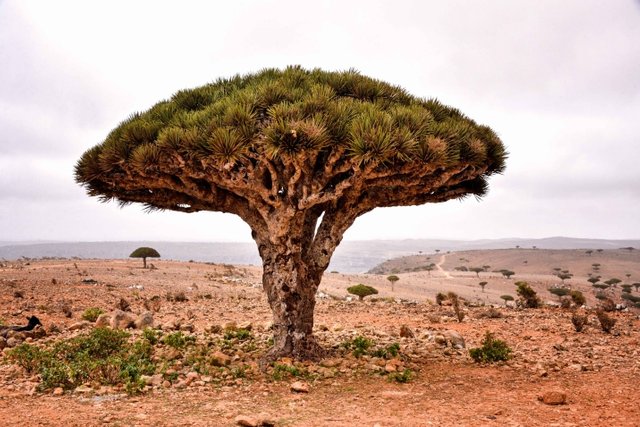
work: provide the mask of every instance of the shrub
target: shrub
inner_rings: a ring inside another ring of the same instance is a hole
[[[387,377],[389,381],[394,381],[400,383],[407,383],[412,379],[413,375],[412,371],[409,369],[405,369],[401,372],[394,372],[390,373]]]
[[[536,292],[529,286],[527,282],[519,281],[514,284],[518,287],[516,291],[519,296],[519,305],[526,308],[536,308],[540,307],[541,303],[540,299],[538,297]]]
[[[435,301],[437,305],[441,306],[443,301],[444,301],[448,298],[447,297],[444,293],[439,292],[436,296]]]
[[[241,329],[229,329],[225,330],[223,338],[226,340],[231,340],[236,339],[239,341],[244,341],[253,338],[252,334],[249,330],[240,328]]]
[[[607,312],[611,312],[615,310],[615,302],[611,299],[605,296],[605,297],[600,299],[600,301],[599,308],[603,311]]]
[[[87,309],[83,312],[82,317],[83,319],[91,322],[95,322],[100,315],[104,313],[105,312],[101,309],[96,307],[92,307]]]
[[[586,315],[582,315],[577,313],[573,313],[571,320],[576,332],[581,332],[586,324],[587,324],[588,317]]]
[[[108,385],[123,384],[129,393],[137,393],[143,386],[140,377],[145,374],[152,374],[155,370],[155,366],[151,359],[151,345],[145,340],[140,340],[133,343],[129,343],[129,334],[123,331],[97,327],[88,334],[58,342],[47,348],[41,348],[28,344],[23,344],[11,350],[7,356],[10,360],[25,368],[27,372],[40,374],[41,382],[38,388],[44,390],[57,387],[72,388],[86,382]]]
[[[303,377],[308,375],[308,373],[305,369],[289,364],[285,364],[275,363],[273,366],[272,376],[274,380],[281,380],[288,376],[297,377]]]
[[[640,303],[640,297],[633,295],[629,293],[623,293],[621,296],[621,298],[629,301],[635,304]]]
[[[607,315],[605,311],[601,310],[596,310],[596,314],[601,326],[601,329],[606,333],[610,333],[610,332],[613,328],[616,322],[616,320]]]
[[[367,353],[367,350],[375,344],[372,340],[362,336],[358,336],[353,339],[354,340],[346,341],[341,345],[346,349],[352,351],[355,357],[359,357]]]
[[[570,293],[571,298],[573,302],[576,306],[582,306],[586,304],[586,299],[582,292],[577,290],[572,290]]]
[[[363,300],[367,296],[371,295],[378,294],[378,290],[372,287],[363,284],[359,284],[354,286],[347,288],[347,292],[354,295],[358,296],[359,300]]]
[[[504,341],[494,338],[493,334],[487,331],[482,342],[482,347],[477,348],[473,348],[469,350],[470,355],[475,362],[481,363],[489,363],[508,360],[511,356],[512,351]]]
[[[195,343],[195,338],[191,336],[184,335],[181,331],[178,331],[173,333],[165,335],[162,339],[162,342],[167,345],[177,349],[182,349],[191,344]]]
[[[160,296],[156,295],[155,295],[149,299],[145,299],[143,304],[146,310],[152,311],[155,312],[159,312],[161,307],[161,300]]]
[[[462,322],[465,316],[465,314],[462,309],[460,305],[460,301],[458,295],[453,292],[449,292],[447,296],[447,297],[451,302],[458,321],[458,322]]]
[[[399,354],[400,349],[400,345],[396,342],[385,347],[374,350],[371,354],[373,356],[387,359],[395,357]]]

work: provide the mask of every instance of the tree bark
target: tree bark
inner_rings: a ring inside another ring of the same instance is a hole
[[[146,269],[147,268],[146,263],[146,257],[143,257],[143,269]]]
[[[285,248],[274,246],[261,248],[260,252],[263,259],[263,285],[272,311],[273,319],[274,344],[266,356],[266,361],[272,361],[284,356],[299,359],[312,360],[322,358],[323,350],[313,336],[315,297],[324,270],[318,271],[312,271],[304,261],[301,252],[296,250],[295,238]]]

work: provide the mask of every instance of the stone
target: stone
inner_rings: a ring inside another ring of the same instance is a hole
[[[220,367],[229,365],[231,361],[231,357],[225,354],[220,351],[215,351],[211,356],[211,364],[215,366],[219,366]]]
[[[242,329],[251,331],[253,327],[253,324],[249,321],[245,321],[243,322],[242,322],[237,325],[238,329]]]
[[[73,323],[68,328],[69,331],[80,330],[90,327],[92,324],[91,322],[84,320]]]
[[[56,396],[60,396],[64,394],[64,391],[62,387],[56,387],[53,391],[53,395]]]
[[[189,385],[195,381],[199,378],[199,374],[197,372],[193,371],[189,372],[188,372],[186,376],[186,384]]]
[[[0,350],[5,349],[3,348],[7,347],[7,342],[5,338],[1,337],[0,338]]]
[[[22,341],[15,337],[11,337],[6,340],[6,347],[12,348],[22,343]]]
[[[297,382],[292,383],[290,387],[290,390],[297,393],[308,393],[309,391],[309,385],[306,383],[299,381],[295,381]]]
[[[135,326],[135,319],[131,313],[120,310],[115,310],[112,314],[111,320],[111,324],[110,326],[114,329],[126,329]]]
[[[85,385],[81,385],[77,387],[76,387],[74,391],[77,393],[89,393],[93,392],[93,389],[90,387]]]
[[[261,424],[259,420],[257,418],[245,415],[238,415],[234,420],[236,424],[241,426],[248,427],[259,427]]]
[[[192,333],[195,331],[195,328],[193,324],[181,324],[179,328],[180,331]]]
[[[452,330],[448,330],[443,333],[443,335],[447,342],[452,348],[457,349],[465,349],[465,343],[464,339],[461,334],[456,331]]]
[[[111,314],[107,313],[103,313],[98,316],[98,317],[95,322],[95,327],[96,327],[102,328],[110,326],[111,322]]]
[[[414,338],[415,336],[414,332],[408,326],[404,325],[402,325],[400,329],[400,337],[409,338]]]
[[[152,327],[154,322],[153,315],[151,311],[146,311],[141,314],[137,318],[134,323],[135,324],[135,328],[139,329],[143,329],[147,327]]]
[[[447,345],[447,341],[445,337],[442,335],[435,335],[434,340],[435,343],[442,346],[446,346]]]
[[[538,397],[539,400],[548,405],[561,405],[566,403],[567,398],[566,393],[558,390],[552,390],[544,392],[541,396]]]

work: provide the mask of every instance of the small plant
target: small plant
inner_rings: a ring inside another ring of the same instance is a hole
[[[235,339],[239,341],[244,341],[253,338],[252,334],[249,330],[240,328],[241,329],[229,329],[225,330],[223,338],[226,340],[231,340]]]
[[[610,317],[605,311],[601,310],[596,310],[596,314],[601,326],[601,329],[606,333],[610,333],[614,326],[616,322],[616,319]]]
[[[505,361],[510,359],[512,351],[504,341],[497,339],[495,339],[492,333],[487,331],[484,339],[482,342],[482,347],[477,348],[473,348],[469,350],[470,355],[475,362],[482,363],[491,363],[499,361]]]
[[[359,357],[367,353],[367,350],[375,344],[372,340],[362,336],[358,336],[353,339],[354,340],[346,341],[341,345],[347,350],[351,350],[355,357]]]
[[[122,311],[128,312],[126,311],[131,311],[130,304],[125,298],[120,298],[117,304],[116,303],[116,308]]]
[[[540,308],[541,302],[537,295],[537,293],[531,288],[527,282],[519,281],[514,284],[518,287],[516,291],[519,296],[519,305],[526,308]]]
[[[308,372],[304,369],[289,364],[285,364],[275,363],[273,366],[272,376],[274,380],[281,380],[288,376],[295,377],[304,377],[308,375]]]
[[[571,320],[572,323],[576,332],[582,332],[582,331],[587,323],[588,319],[587,315],[582,315],[577,313],[573,313]]]
[[[502,313],[498,310],[492,307],[490,307],[476,316],[479,318],[487,318],[494,319],[501,318],[503,317]]]
[[[159,312],[161,307],[161,300],[160,296],[156,295],[155,295],[149,299],[145,299],[143,304],[145,308],[146,309],[150,311],[157,312]]]
[[[395,357],[399,354],[400,349],[400,345],[396,342],[385,347],[374,350],[371,354],[373,356],[387,359]]]
[[[363,284],[359,284],[354,286],[347,288],[347,292],[354,295],[358,296],[360,301],[364,299],[364,297],[371,295],[378,294],[378,290],[372,287]]]
[[[164,344],[177,349],[182,349],[191,344],[195,343],[195,338],[191,336],[184,335],[181,331],[178,331],[173,333],[165,335],[162,339],[162,341]]]
[[[90,322],[95,322],[100,315],[104,313],[105,312],[101,309],[96,307],[92,307],[85,310],[82,315],[82,318]]]
[[[412,379],[413,375],[412,371],[409,369],[405,369],[401,372],[394,372],[390,373],[387,377],[389,381],[394,381],[398,383],[407,383]]]
[[[599,298],[600,302],[599,306],[600,310],[604,311],[605,312],[610,312],[615,311],[616,306],[613,300],[608,297],[609,296],[603,295],[603,297]]]
[[[160,334],[155,330],[151,328],[145,328],[143,331],[143,338],[144,338],[152,345],[154,345],[158,343],[160,339]]]
[[[444,301],[447,299],[447,295],[443,293],[440,292],[436,294],[436,296],[435,301],[437,305],[441,306],[443,301]]]

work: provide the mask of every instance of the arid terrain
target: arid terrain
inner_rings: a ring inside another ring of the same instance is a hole
[[[637,308],[608,313],[616,322],[610,333],[603,332],[592,308],[599,304],[588,278],[596,262],[603,281],[615,277],[629,284],[640,281],[640,255],[637,250],[607,250],[602,252],[528,250],[512,250],[422,254],[380,265],[380,274],[349,275],[337,272],[325,274],[316,308],[315,334],[328,353],[322,361],[303,363],[283,359],[261,370],[260,361],[269,344],[270,311],[261,289],[261,271],[258,267],[150,260],[155,268],[143,270],[141,260],[35,260],[3,261],[0,266],[0,319],[4,325],[24,325],[28,316],[37,315],[46,332],[20,337],[26,344],[48,349],[53,343],[94,332],[94,323],[82,319],[86,309],[96,307],[108,313],[126,307],[134,318],[150,310],[158,336],[189,336],[186,344],[174,347],[162,339],[150,349],[156,371],[143,377],[142,387],[129,395],[123,384],[107,385],[89,380],[68,387],[44,387],[40,373],[19,367],[10,347],[5,348],[0,370],[0,424],[10,426],[178,425],[197,426],[272,425],[289,426],[637,426],[640,414],[636,399],[640,382],[640,316]],[[571,322],[573,310],[547,306],[539,309],[515,309],[515,304],[505,307],[501,295],[516,295],[514,282],[528,281],[544,301],[558,302],[546,289],[561,283],[553,268],[568,270],[574,275],[564,283],[585,293],[588,307],[577,310],[588,317],[587,326],[578,334]],[[480,346],[487,330],[512,348],[511,360],[490,364],[474,363],[467,350]],[[466,301],[463,322],[458,322],[452,306],[434,304],[436,293],[454,291]],[[360,282],[379,289],[375,299],[345,301],[346,288]],[[616,303],[622,303],[620,286],[606,290]],[[456,267],[491,266],[482,272],[459,271]],[[130,328],[131,340],[143,340],[143,331]],[[399,277],[392,290],[386,277],[393,272]],[[562,405],[547,404],[563,394],[567,399]],[[499,269],[510,269],[516,274],[506,279]],[[413,269],[433,262],[432,271]],[[477,283],[488,281],[483,292]]]

